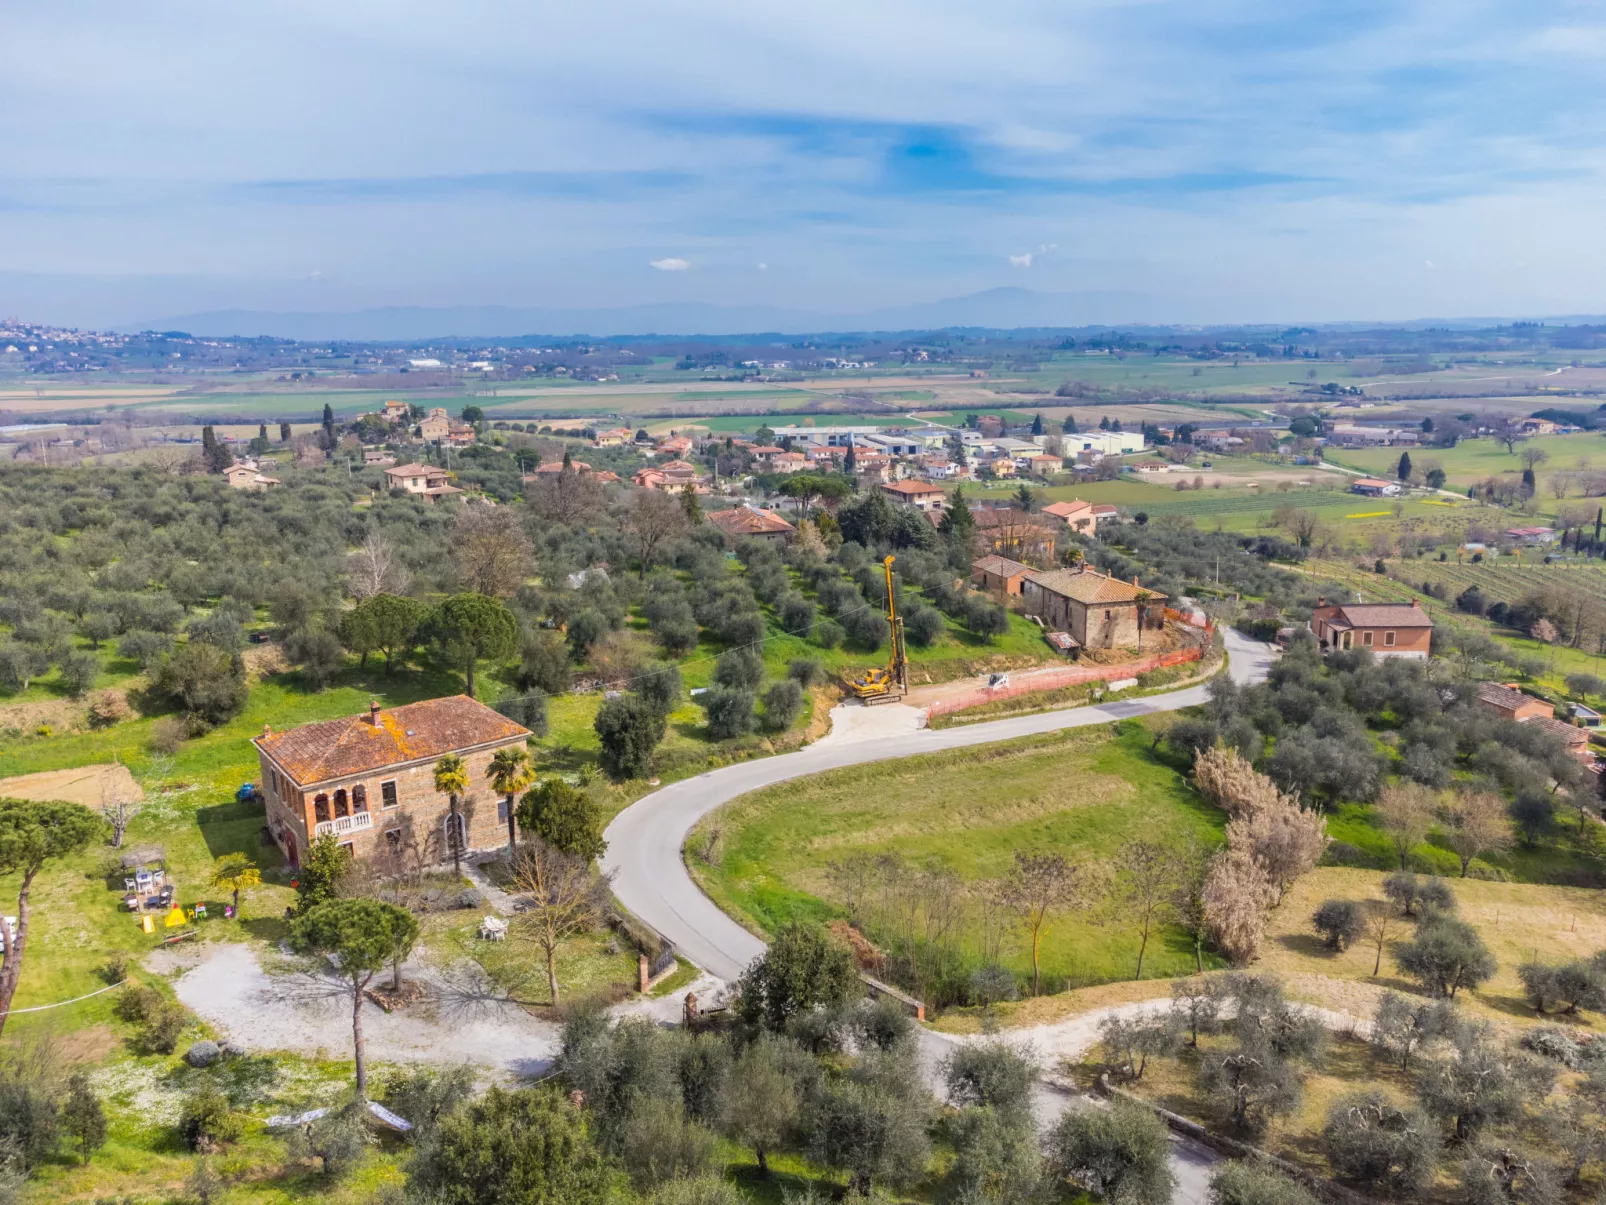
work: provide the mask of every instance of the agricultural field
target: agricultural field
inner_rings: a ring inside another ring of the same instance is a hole
[[[1030,952],[1011,943],[995,951],[979,901],[985,883],[1006,873],[1016,852],[1056,849],[1087,866],[1106,861],[1123,840],[1147,832],[1192,833],[1203,843],[1218,844],[1225,818],[1196,795],[1184,778],[1150,751],[1151,733],[1138,723],[1077,729],[985,747],[835,771],[754,793],[728,805],[700,823],[688,842],[689,865],[716,903],[762,932],[771,932],[793,918],[828,919],[846,914],[842,890],[830,867],[860,856],[896,855],[914,869],[953,877],[952,887],[934,881],[928,891],[970,894],[955,944],[964,960],[977,965],[993,956],[1029,980]],[[1069,918],[1054,927],[1043,943],[1043,974],[1056,990],[1132,977],[1138,951],[1137,937],[1117,921],[1095,925]],[[1159,977],[1186,973],[1195,965],[1191,940],[1170,929],[1149,947],[1144,974]],[[871,940],[889,941],[895,934],[870,931]]]
[[[1589,469],[1606,470],[1606,438],[1598,433],[1580,433],[1561,436],[1539,437],[1516,444],[1514,452],[1507,452],[1505,445],[1489,437],[1460,441],[1455,448],[1409,448],[1413,467],[1423,472],[1434,463],[1446,471],[1446,488],[1462,491],[1487,477],[1521,473],[1524,466],[1522,456],[1528,450],[1543,452],[1547,459],[1536,467],[1537,490],[1534,499],[1546,513],[1553,513],[1558,502],[1550,487],[1556,475],[1570,476]],[[1392,479],[1403,449],[1395,448],[1355,449],[1329,448],[1324,455],[1330,462]],[[1579,498],[1578,485],[1571,486],[1570,497]]]

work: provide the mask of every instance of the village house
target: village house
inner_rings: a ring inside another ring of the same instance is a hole
[[[711,512],[706,515],[707,521],[732,539],[756,539],[770,543],[784,543],[797,534],[791,524],[774,512],[769,510],[744,505],[733,509]]]
[[[359,860],[379,855],[420,857],[428,865],[450,858],[452,826],[457,826],[460,854],[505,847],[507,840],[506,804],[487,781],[487,766],[498,749],[523,747],[531,732],[475,700],[459,694],[386,709],[374,701],[366,714],[306,725],[276,734],[269,726],[252,742],[258,750],[268,829],[292,867],[300,866],[312,841],[330,833]],[[434,764],[447,753],[463,758],[470,787],[453,812],[450,799],[434,789]]]
[[[655,453],[673,458],[683,457],[691,452],[694,446],[693,441],[690,437],[682,436],[673,436],[660,440],[655,447]]]
[[[462,494],[463,490],[451,484],[452,474],[442,468],[415,463],[385,469],[385,478],[390,489],[401,489],[410,494],[421,496],[432,502],[442,498]]]
[[[1514,684],[1481,683],[1476,701],[1479,708],[1501,718],[1521,722],[1539,718],[1552,716],[1553,709],[1550,703],[1527,694]]]
[[[1043,453],[1016,459],[1017,466],[1023,470],[1042,477],[1047,477],[1062,471],[1064,466],[1063,457]]]
[[[471,446],[478,441],[478,433],[473,425],[459,422],[451,422],[441,442],[457,447],[464,447]]]
[[[1350,484],[1350,493],[1371,497],[1396,496],[1400,493],[1400,485],[1396,482],[1383,479],[1362,477],[1354,479]]]
[[[1045,563],[1052,563],[1056,533],[1052,520],[1045,522],[1035,515],[1012,507],[979,507],[971,512],[976,530],[983,543],[990,551],[1016,559]]]
[[[600,448],[618,447],[634,441],[634,432],[628,428],[616,428],[597,431],[594,441],[594,446]]]
[[[1023,582],[1022,597],[1026,612],[1041,619],[1049,630],[1067,632],[1080,648],[1098,650],[1141,646],[1142,632],[1163,630],[1166,595],[1142,588],[1135,577],[1131,584],[1083,565],[1078,567],[1031,574]]]
[[[804,453],[778,450],[768,458],[767,466],[770,471],[778,473],[788,474],[806,470],[810,464],[808,456]]]
[[[228,485],[234,489],[260,491],[282,484],[279,480],[261,473],[253,462],[237,462],[223,471],[223,475]]]
[[[381,412],[383,418],[393,425],[404,423],[410,418],[411,408],[409,404],[396,399],[392,399],[385,402]]]
[[[1095,514],[1095,507],[1091,503],[1078,499],[1072,499],[1051,503],[1040,508],[1040,513],[1044,516],[1059,522],[1071,530],[1080,534],[1089,535],[1096,530],[1098,518]],[[1115,508],[1111,507],[1112,516]]]
[[[1507,529],[1505,535],[1515,543],[1531,546],[1535,546],[1553,543],[1556,538],[1556,533],[1553,528],[1545,526],[1530,526]]]
[[[1434,622],[1414,599],[1409,603],[1331,604],[1320,598],[1310,618],[1310,627],[1320,645],[1325,649],[1367,648],[1380,657],[1401,656],[1425,660],[1429,655]]]
[[[428,414],[419,424],[418,431],[420,438],[433,443],[444,439],[451,433],[452,424],[447,412],[443,407],[435,407],[430,410]]]
[[[641,469],[633,477],[634,484],[642,488],[674,492],[682,490],[688,484],[693,486],[695,492],[706,493],[705,478],[700,474],[695,466],[686,461],[676,460],[657,467]]]
[[[939,510],[944,506],[945,494],[941,488],[927,482],[905,480],[881,483],[878,489],[892,501],[900,505],[909,506],[922,511]]]
[[[365,449],[363,454],[365,467],[386,467],[394,465],[396,461],[395,455],[383,449]]]
[[[990,555],[972,562],[972,582],[975,587],[1003,598],[1022,595],[1026,577],[1034,571],[1029,566],[999,555]]]
[[[861,481],[880,483],[894,479],[894,462],[886,455],[860,453],[855,451],[855,473]]]

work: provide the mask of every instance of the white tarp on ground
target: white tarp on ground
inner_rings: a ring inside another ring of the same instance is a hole
[[[268,1129],[277,1129],[288,1128],[309,1124],[322,1118],[332,1111],[329,1107],[322,1107],[294,1115],[272,1115],[265,1121]],[[402,1133],[408,1132],[413,1128],[412,1124],[376,1102],[368,1101],[366,1105],[368,1112],[378,1121],[389,1128]]]

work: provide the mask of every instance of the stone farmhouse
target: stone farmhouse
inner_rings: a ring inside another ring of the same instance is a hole
[[[459,695],[384,709],[375,701],[366,714],[306,725],[277,734],[267,727],[253,742],[258,751],[268,828],[292,867],[300,865],[313,839],[331,833],[358,859],[407,853],[434,864],[450,856],[449,828],[453,820],[449,798],[434,789],[434,764],[447,753],[463,757],[469,780],[469,791],[458,801],[457,820],[464,853],[504,846],[507,832],[505,802],[489,785],[486,768],[497,749],[524,746],[529,731],[475,700]]]
[[[1141,646],[1143,631],[1160,631],[1164,628],[1166,595],[1142,588],[1135,579],[1130,583],[1082,565],[1078,567],[1031,574],[1022,579],[1022,597],[1025,613],[1037,616],[1050,630],[1067,632],[1081,649],[1098,650]]]

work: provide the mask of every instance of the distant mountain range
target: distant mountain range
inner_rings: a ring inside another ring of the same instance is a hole
[[[945,300],[859,313],[810,312],[759,306],[723,306],[700,303],[663,303],[604,309],[481,307],[385,307],[346,312],[271,312],[233,309],[198,312],[121,325],[122,330],[177,330],[200,336],[267,336],[308,341],[414,342],[448,338],[510,338],[524,336],[677,336],[931,330],[956,327],[1003,329],[1153,324],[1180,320],[1177,304],[1143,294],[1119,292],[1042,293],[1022,288],[1003,287]]]

